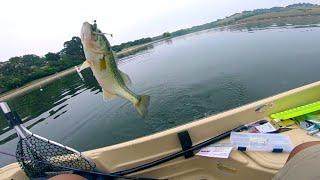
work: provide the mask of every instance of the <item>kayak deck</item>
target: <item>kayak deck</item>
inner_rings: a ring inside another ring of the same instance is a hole
[[[262,119],[266,119],[269,115],[292,108],[315,102],[320,100],[320,82],[316,82],[284,93],[255,102],[209,117],[151,135],[115,145],[84,152],[84,154],[91,158],[100,170],[111,172],[115,172],[137,166],[160,158],[181,150],[181,146],[178,138],[177,133],[188,130],[193,144],[197,144],[230,130],[241,125],[251,123]],[[165,163],[130,175],[135,176],[144,177],[178,179],[267,179],[271,179],[277,171],[283,167],[290,153],[251,152],[232,151],[228,159],[213,158],[196,156],[187,159],[181,157]],[[283,133],[289,135],[294,147],[304,142],[319,140],[318,138],[307,135],[305,131],[298,127]],[[13,164],[0,169],[1,177],[12,179],[21,179],[24,174],[20,169],[17,164]],[[226,142],[230,140],[226,138],[220,142]]]

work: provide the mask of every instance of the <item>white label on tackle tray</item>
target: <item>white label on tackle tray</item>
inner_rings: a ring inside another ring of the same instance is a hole
[[[267,122],[267,123],[260,125],[254,127],[260,131],[258,132],[265,133],[272,132],[278,130],[275,128],[274,127],[270,122]]]
[[[278,150],[282,150],[284,152],[291,152],[293,148],[289,136],[288,136],[284,134],[277,134],[257,133],[248,133],[236,132],[232,132],[231,135],[230,140],[232,145],[237,149],[239,148],[237,147],[245,148],[246,151],[267,151],[271,152],[276,149]]]

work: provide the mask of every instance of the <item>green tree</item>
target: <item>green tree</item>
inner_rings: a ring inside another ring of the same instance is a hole
[[[162,35],[164,38],[172,36],[170,35],[172,34],[168,32],[164,32],[166,33],[162,33],[164,34]]]
[[[64,43],[64,47],[60,52],[61,61],[59,63],[57,67],[59,70],[60,71],[76,65],[83,63],[85,59],[85,57],[81,40],[79,37],[71,37],[73,38],[69,41],[67,41]]]
[[[45,55],[45,60],[49,62],[54,61],[59,61],[60,59],[60,57],[59,53],[54,53],[50,52]]]
[[[69,41],[64,42],[64,48],[61,50],[61,54],[67,56],[74,58],[81,58],[79,59],[83,60],[85,59],[85,55],[84,55],[82,43],[81,44],[81,39],[78,37],[71,37],[73,38]]]

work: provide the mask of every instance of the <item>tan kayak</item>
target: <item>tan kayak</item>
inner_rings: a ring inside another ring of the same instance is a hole
[[[141,138],[115,145],[84,152],[85,155],[93,160],[99,169],[108,172],[116,172],[132,168],[164,157],[176,152],[181,151],[182,147],[177,134],[183,131],[188,131],[193,145],[198,144],[241,125],[263,119],[268,119],[269,115],[274,113],[320,100],[320,82],[318,82],[301,87],[267,98],[240,107],[212,116]],[[144,170],[125,175],[154,178],[181,179],[188,179],[192,180],[199,179],[205,180],[206,179],[271,179],[284,165],[290,153],[248,152],[232,151],[228,159],[213,158],[197,156],[197,155],[187,158],[183,156]],[[25,179],[26,176],[17,163],[0,168],[0,175],[1,179]],[[303,129],[296,128],[285,133],[290,137],[294,147],[304,142],[320,140],[318,138],[308,135]],[[227,142],[230,138],[225,138],[223,141]]]

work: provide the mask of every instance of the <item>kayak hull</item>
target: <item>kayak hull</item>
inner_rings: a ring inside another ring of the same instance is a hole
[[[197,144],[244,124],[267,118],[271,114],[320,100],[320,81],[304,86],[270,97],[224,112],[160,132],[130,141],[85,152],[83,153],[92,159],[100,170],[108,172],[116,172],[131,168],[166,156],[181,150],[181,146],[177,134],[183,131],[188,131],[193,145]],[[156,178],[181,179],[271,179],[285,163],[289,153],[249,152],[232,151],[228,159],[212,158],[196,156],[185,159],[183,156],[160,165],[131,174],[128,176],[134,176]],[[21,179],[25,178],[23,171],[19,168],[18,164],[14,163],[0,169],[1,177],[5,179]],[[304,142],[319,140],[317,138],[306,135],[306,132],[298,128],[284,133],[289,135],[294,147]],[[229,142],[228,137],[220,142]]]

